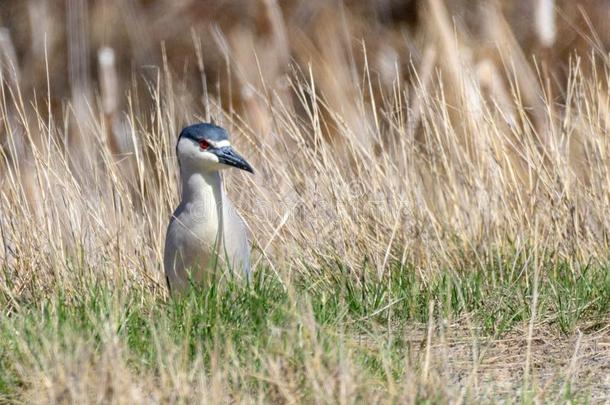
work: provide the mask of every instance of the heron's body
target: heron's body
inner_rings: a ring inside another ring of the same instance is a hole
[[[165,274],[171,290],[182,290],[188,286],[190,282],[201,283],[216,271],[230,269],[235,275],[248,277],[250,272],[250,247],[245,224],[224,190],[221,177],[215,164],[204,163],[198,158],[199,151],[192,148],[188,139],[178,143],[177,151],[181,164],[180,170],[181,174],[182,192],[181,200],[170,221],[167,231],[165,244],[164,261]],[[246,170],[251,170],[248,164]]]

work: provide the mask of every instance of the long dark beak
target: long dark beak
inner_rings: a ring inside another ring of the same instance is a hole
[[[226,165],[235,167],[249,172],[254,174],[254,171],[250,164],[231,147],[229,146],[213,149],[213,153],[217,155],[219,162]]]

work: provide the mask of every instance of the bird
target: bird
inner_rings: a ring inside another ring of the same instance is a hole
[[[252,166],[232,148],[227,131],[222,127],[209,123],[199,123],[183,128],[178,138],[176,150],[180,171],[181,191],[181,199],[170,220],[167,228],[164,251],[164,270],[170,294],[183,292],[192,284],[204,284],[221,266],[230,269],[232,273],[240,277],[250,278],[250,245],[246,224],[225,192],[220,171],[229,168],[235,168],[254,173]]]

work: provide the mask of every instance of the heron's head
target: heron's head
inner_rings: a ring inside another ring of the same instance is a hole
[[[177,156],[182,167],[185,166],[192,170],[205,171],[216,171],[231,167],[235,167],[253,173],[253,169],[248,162],[233,149],[228,138],[227,131],[219,126],[207,123],[202,123],[186,127],[181,131],[176,148]]]

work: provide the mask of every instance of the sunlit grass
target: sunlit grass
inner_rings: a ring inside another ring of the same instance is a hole
[[[412,267],[396,265],[385,279],[377,279],[371,271],[359,279],[341,266],[311,271],[319,276],[308,278],[296,275],[288,290],[270,269],[260,268],[249,286],[226,279],[204,290],[193,288],[185,296],[173,299],[146,289],[118,287],[113,281],[90,278],[68,294],[58,283],[49,291],[22,302],[0,318],[0,391],[4,399],[14,398],[22,390],[33,389],[39,375],[51,382],[64,378],[87,379],[86,375],[64,376],[84,350],[88,359],[100,358],[113,346],[111,362],[129,371],[133,379],[156,379],[177,369],[198,374],[215,367],[232,369],[236,379],[224,382],[229,393],[246,396],[279,395],[269,364],[274,362],[295,379],[291,391],[299,400],[312,401],[317,395],[305,371],[315,362],[319,367],[341,373],[341,364],[348,362],[367,387],[354,387],[353,398],[364,397],[372,391],[391,392],[390,388],[402,385],[405,378],[424,378],[422,370],[428,338],[436,342],[440,334],[455,330],[462,340],[475,337],[484,351],[485,340],[501,338],[514,327],[523,327],[530,320],[533,274],[525,256],[503,256],[480,265],[468,263],[425,282],[420,279]],[[570,336],[578,326],[593,331],[602,327],[610,310],[610,273],[605,265],[593,264],[575,272],[573,263],[548,261],[541,266],[537,315],[540,327]],[[435,401],[448,396],[440,386],[418,394],[420,398]],[[416,369],[409,369],[403,359],[412,357]],[[204,386],[199,386],[186,396],[203,394]],[[8,309],[10,300],[3,294],[0,304]],[[105,393],[103,399],[116,400],[113,393]],[[68,393],[66,399],[77,400],[77,393]],[[426,327],[434,325],[429,337]]]
[[[65,7],[67,28],[16,36],[0,26],[0,400],[25,403],[86,402],[135,403],[245,402],[379,403],[514,402],[608,401],[610,382],[600,377],[606,374],[610,305],[609,243],[610,227],[610,64],[601,39],[578,32],[580,55],[559,47],[529,55],[540,46],[520,39],[502,2],[474,2],[417,1],[418,15],[408,29],[362,10],[352,13],[351,3],[307,2],[291,11],[282,2],[264,1],[255,25],[225,32],[218,27],[192,27],[168,21],[204,18],[180,8],[189,2],[153,8],[132,27],[138,7],[122,16],[111,6],[87,20],[89,2],[77,0]],[[174,143],[182,127],[205,119],[227,128],[232,144],[256,168],[253,176],[227,169],[223,184],[248,225],[256,274],[249,286],[221,276],[207,286],[195,286],[185,297],[170,299],[163,277],[162,261],[165,230],[180,193]],[[87,23],[100,47],[97,72],[88,73]],[[461,6],[475,13],[476,32],[453,11]],[[24,6],[31,22],[54,18]],[[171,36],[164,45],[143,30],[150,22],[159,37]],[[539,28],[554,21],[549,1]],[[117,43],[100,39],[100,27],[112,37],[127,36]],[[569,25],[567,12],[557,36]],[[382,8],[397,2],[368,2]],[[31,50],[12,49],[13,42]]]

